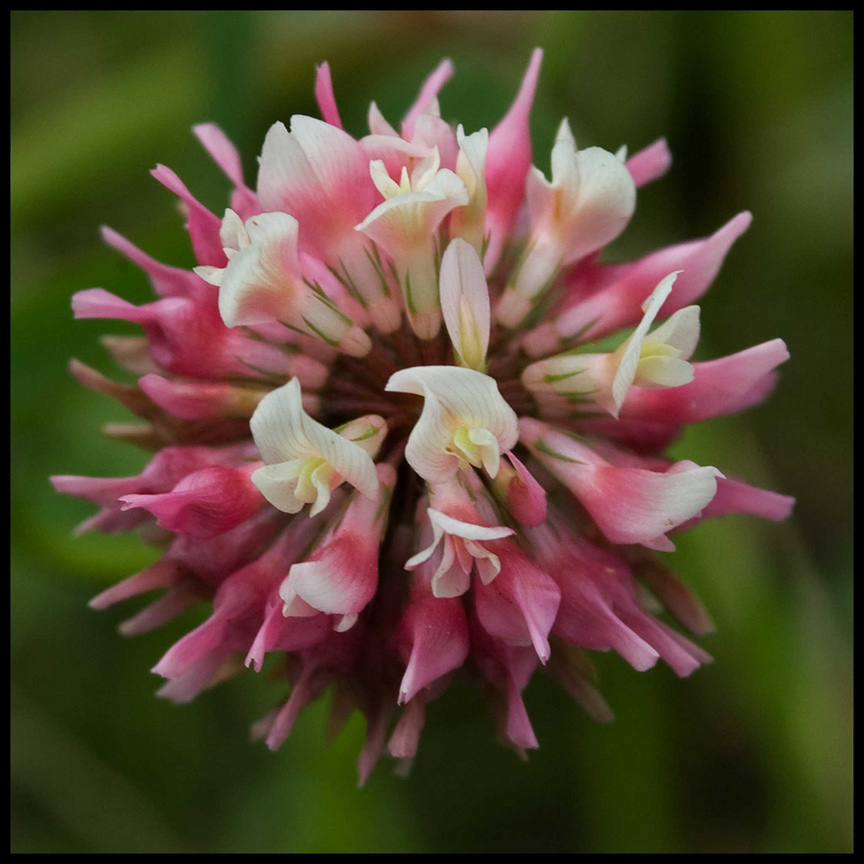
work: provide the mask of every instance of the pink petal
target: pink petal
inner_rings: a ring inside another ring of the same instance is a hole
[[[487,543],[501,559],[501,571],[489,585],[475,584],[475,600],[478,619],[486,631],[510,644],[533,644],[538,657],[544,664],[550,657],[548,636],[556,617],[561,596],[560,591],[550,576],[535,566],[511,541],[504,540]]]
[[[694,363],[694,380],[688,384],[673,388],[653,389],[633,387],[623,406],[621,414],[622,419],[654,420],[674,425],[683,425],[742,410],[742,402],[749,407],[751,393],[763,394],[762,386],[770,372],[789,358],[789,353],[783,340],[775,339],[726,357],[711,361]]]
[[[213,123],[205,123],[193,126],[193,132],[200,142],[216,163],[236,187],[245,187],[242,163],[239,152],[221,128]]]
[[[642,304],[661,280],[673,271],[682,271],[676,283],[675,290],[664,304],[659,317],[666,317],[679,309],[692,304],[710,287],[734,241],[746,231],[753,219],[749,211],[739,214],[708,238],[668,247],[629,264],[611,265],[598,265],[585,271],[577,271],[571,302],[575,305],[559,314],[554,326],[559,336],[566,339],[578,333],[580,341],[590,341],[624,327],[636,326],[643,316]]]
[[[194,252],[199,264],[220,267],[224,267],[227,262],[219,236],[221,220],[198,201],[172,170],[163,165],[159,165],[150,172],[156,179],[179,197],[187,207],[187,228],[189,232]]]
[[[671,168],[672,158],[665,138],[660,138],[652,144],[635,154],[627,160],[626,165],[633,178],[637,188],[646,185],[663,176]]]
[[[536,48],[533,53],[518,93],[508,112],[490,133],[486,158],[487,214],[487,232],[490,236],[489,244],[484,262],[487,272],[491,271],[498,259],[505,240],[513,228],[523,199],[526,177],[531,166],[532,156],[529,123],[529,118],[543,55],[542,49]]]
[[[105,243],[118,251],[147,273],[157,294],[162,297],[180,296],[205,301],[216,302],[216,291],[191,271],[169,266],[150,257],[129,241],[107,226],[101,226],[100,233]]]
[[[120,633],[127,636],[140,634],[157,628],[178,616],[192,606],[200,602],[201,598],[186,585],[181,585],[171,589],[159,599],[147,606],[131,618],[121,623],[118,628]]]
[[[411,601],[403,614],[399,627],[399,639],[402,656],[407,665],[400,687],[398,700],[400,704],[411,702],[420,691],[451,671],[461,666],[467,657],[469,649],[468,629],[462,603],[456,598],[436,598],[428,593]]]
[[[254,463],[241,469],[213,466],[188,475],[169,492],[158,494],[135,494],[122,496],[123,509],[141,507],[153,513],[161,527],[178,534],[204,538],[216,536],[232,529],[253,516],[264,503],[263,496],[249,478],[250,473],[262,463]]]
[[[140,572],[107,589],[89,601],[89,606],[94,609],[104,609],[114,604],[146,592],[170,587],[176,583],[180,575],[179,569],[175,563],[166,559],[161,559]]]
[[[139,378],[139,387],[145,393],[159,406],[175,417],[191,420],[221,419],[228,417],[250,417],[264,392],[220,383],[207,383],[170,380],[155,374],[148,374]],[[249,410],[240,410],[247,406]]]
[[[414,698],[406,705],[398,722],[388,742],[388,749],[391,755],[396,758],[410,758],[415,756],[419,740],[425,721],[425,705],[422,698]]]
[[[413,139],[414,128],[417,118],[427,110],[432,100],[436,98],[441,89],[453,75],[454,70],[452,62],[449,58],[442,61],[436,69],[431,73],[422,86],[417,98],[406,114],[401,125],[402,136],[409,141]]]
[[[338,111],[334,95],[329,65],[326,61],[316,68],[315,95],[324,120],[328,123],[340,129],[343,128]]]
[[[510,483],[507,489],[507,507],[512,516],[521,524],[528,527],[535,527],[545,522],[547,505],[546,492],[524,465],[512,452],[507,452],[506,455],[516,472],[516,476]]]

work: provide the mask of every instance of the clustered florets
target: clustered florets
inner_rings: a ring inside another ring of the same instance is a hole
[[[626,150],[578,149],[565,119],[552,149],[551,181],[532,165],[528,119],[543,52],[536,50],[512,108],[492,132],[455,130],[441,118],[436,95],[453,72],[447,60],[428,79],[397,132],[371,104],[368,135],[358,140],[343,132],[326,63],[318,69],[316,94],[324,121],[300,115],[270,128],[262,148],[256,192],[245,185],[239,154],[216,126],[196,126],[195,133],[234,185],[230,206],[221,220],[197,201],[172,171],[159,165],[152,174],[180,198],[198,265],[191,271],[159,263],[107,228],[102,237],[147,272],[159,300],[137,307],[99,288],[74,296],[75,317],[133,320],[145,337],[105,337],[116,362],[139,377],[136,386],[116,383],[74,360],[71,370],[85,385],[113,396],[146,422],[105,431],[156,452],[139,476],[126,478],[54,477],[56,489],[86,498],[102,509],[79,530],[125,531],[134,528],[165,553],[155,564],[93,598],[96,609],[156,589],[163,595],[120,626],[125,634],[148,631],[201,601],[212,603],[211,617],[171,648],[153,669],[168,680],[159,694],[181,703],[246,666],[260,671],[267,655],[278,655],[291,695],[252,729],[274,749],[283,743],[301,707],[332,684],[335,723],[357,707],[368,720],[358,771],[363,782],[384,748],[401,760],[414,756],[428,703],[463,666],[487,688],[502,739],[517,750],[538,746],[521,697],[538,663],[600,721],[612,715],[594,686],[586,650],[615,651],[639,671],[662,659],[682,677],[710,658],[648,610],[659,603],[696,635],[712,628],[703,606],[652,552],[675,549],[669,535],[710,516],[743,511],[779,520],[789,514],[793,500],[685,461],[670,462],[662,453],[685,425],[747,408],[767,396],[788,353],[779,339],[715,361],[691,362],[699,337],[698,297],[710,286],[734,240],[749,226],[750,214],[740,214],[708,238],[668,247],[631,263],[598,264],[599,253],[625,229],[635,209],[636,189],[666,173],[672,159],[662,139],[627,160]],[[633,331],[600,345],[624,327]]]

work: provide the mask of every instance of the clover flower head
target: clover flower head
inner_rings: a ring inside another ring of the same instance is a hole
[[[210,617],[168,650],[153,670],[167,680],[159,695],[184,703],[246,667],[258,671],[270,659],[287,693],[252,729],[273,749],[282,745],[302,707],[331,686],[336,723],[355,707],[368,721],[358,767],[362,783],[384,750],[401,761],[414,758],[428,706],[458,674],[471,676],[486,689],[502,739],[520,752],[538,745],[521,695],[537,668],[552,676],[598,721],[612,718],[593,681],[588,652],[614,650],[639,672],[662,660],[683,677],[711,658],[657,615],[658,604],[697,636],[713,626],[700,602],[656,555],[674,549],[674,535],[707,518],[737,511],[783,520],[794,501],[687,460],[672,462],[663,453],[687,425],[754,406],[768,395],[788,354],[779,338],[719,360],[692,360],[699,340],[699,301],[751,217],[742,212],[710,237],[672,245],[631,262],[603,263],[599,255],[635,218],[637,189],[666,173],[672,161],[664,139],[627,158],[626,149],[579,148],[565,118],[551,153],[551,180],[533,166],[528,121],[543,56],[537,49],[510,110],[492,130],[454,128],[442,119],[437,95],[454,71],[449,60],[433,71],[397,130],[371,104],[368,135],[356,139],[342,128],[327,63],[318,68],[315,91],[323,119],[297,115],[266,133],[255,187],[246,185],[238,153],[217,126],[197,125],[194,132],[234,186],[223,217],[206,209],[170,169],[159,165],[153,175],[180,198],[197,266],[190,270],[157,262],[108,228],[104,240],[146,271],[157,299],[137,307],[97,287],[77,293],[72,302],[76,318],[115,318],[140,324],[144,336],[105,339],[113,358],[138,380],[122,385],[73,360],[72,371],[84,385],[114,397],[143,421],[105,431],[153,452],[149,464],[134,478],[53,477],[57,490],[85,498],[101,509],[78,530],[137,531],[164,553],[156,563],[93,598],[97,609],[155,590],[161,596],[120,626],[123,633],[142,633],[203,602]]]

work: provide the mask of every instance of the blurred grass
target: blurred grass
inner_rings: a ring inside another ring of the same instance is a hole
[[[852,17],[844,12],[681,13],[279,12],[15,12],[12,16],[12,336],[12,830],[14,851],[809,851],[851,850],[851,519]],[[704,643],[717,662],[683,683],[663,667],[639,676],[613,655],[598,658],[603,689],[618,719],[598,728],[540,675],[525,697],[542,747],[525,766],[495,744],[482,698],[460,685],[432,708],[411,780],[394,779],[382,764],[364,791],[355,790],[354,761],[364,730],[356,717],[333,744],[323,741],[324,701],[306,711],[278,755],[247,741],[247,727],[277,699],[279,685],[244,675],[181,709],[154,699],[150,667],[198,613],[134,641],[120,640],[110,626],[122,613],[96,617],[85,605],[90,594],[150,561],[152,552],[129,536],[69,538],[70,529],[93,511],[88,504],[53,494],[49,473],[120,474],[137,472],[145,455],[99,436],[102,422],[123,419],[122,410],[73,383],[65,368],[70,355],[110,371],[96,336],[119,329],[70,319],[69,296],[80,288],[101,285],[140,303],[149,293],[144,276],[99,243],[94,229],[105,221],[162,260],[186,266],[192,261],[170,196],[146,174],[157,160],[170,164],[213,209],[222,207],[227,185],[188,132],[193,122],[219,121],[242,149],[250,181],[262,137],[273,120],[316,111],[312,97],[314,64],[329,59],[345,127],[360,135],[373,97],[391,122],[398,120],[425,74],[444,56],[452,56],[458,72],[441,96],[443,114],[470,129],[493,124],[511,100],[532,46],[546,51],[532,122],[537,164],[544,169],[559,117],[569,115],[579,144],[637,149],[665,133],[676,161],[671,175],[641,192],[637,217],[613,252],[622,258],[710,232],[742,208],[756,216],[704,301],[702,359],[782,336],[793,354],[774,397],[757,411],[690,429],[675,452],[798,497],[794,519],[781,527],[738,516],[716,521],[681,537],[672,563],[704,597],[719,627]]]

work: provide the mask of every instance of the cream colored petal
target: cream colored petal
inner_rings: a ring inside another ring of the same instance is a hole
[[[484,369],[489,340],[491,314],[489,293],[482,262],[474,248],[462,239],[456,237],[449,245],[442,258],[440,272],[440,295],[442,311],[446,327],[456,353],[466,366],[480,371]]]
[[[657,343],[667,345],[677,350],[681,360],[689,360],[698,344],[700,333],[700,306],[693,305],[681,309],[677,311],[655,330],[647,336],[644,343],[646,347],[650,344]]]
[[[418,246],[427,244],[432,238],[443,220],[454,207],[464,205],[468,199],[467,190],[461,180],[451,171],[444,169],[421,191],[397,195],[379,204],[355,229],[365,234],[397,260]]]
[[[457,128],[457,141],[460,151],[457,161],[456,173],[465,184],[472,198],[478,189],[482,189],[485,197],[485,173],[486,155],[488,147],[488,130],[484,128],[470,135],[466,135],[461,124]]]
[[[433,508],[429,508],[428,513],[433,529],[438,537],[443,532],[467,540],[478,541],[502,539],[515,533],[513,529],[502,526],[486,526],[462,521],[449,516]]]
[[[378,190],[385,199],[391,198],[398,194],[402,191],[399,184],[391,178],[382,160],[370,160],[370,172],[373,182]]]
[[[680,271],[675,271],[662,280],[643,304],[644,316],[634,332],[624,345],[618,349],[621,358],[613,382],[611,390],[615,409],[613,413],[616,417],[634,380],[639,363],[643,341],[650,327],[669,295]]]
[[[378,479],[372,458],[362,447],[321,424],[307,415],[303,409],[301,389],[298,381],[293,379],[285,385],[273,391],[262,399],[250,421],[250,427],[256,444],[265,462],[269,464],[299,458],[321,457],[347,482],[369,498],[378,490]]]
[[[228,257],[249,245],[251,241],[241,218],[237,213],[229,208],[225,212],[220,229],[220,241]]]
[[[454,435],[459,428],[488,430],[496,438],[501,451],[512,449],[518,438],[517,416],[499,393],[495,380],[477,371],[453,366],[425,366],[401,370],[390,377],[385,390],[416,394],[425,397],[422,413],[410,435],[406,450],[406,458],[418,474],[430,483],[446,482],[458,469],[459,457],[452,452]]]
[[[609,243],[623,231],[635,209],[635,182],[623,162],[613,154],[598,147],[591,147],[577,152],[574,158],[575,176],[568,172],[562,182],[562,191],[568,200],[565,206],[570,212],[566,220],[566,241],[564,264],[573,263]]]
[[[298,459],[265,466],[255,471],[250,478],[271,505],[284,512],[292,514],[299,512],[304,507],[304,502],[298,499],[295,494],[297,479],[302,468],[303,460]]]
[[[374,100],[370,104],[368,114],[368,123],[371,135],[379,135],[394,136],[399,137],[398,133],[384,117]]]
[[[219,311],[227,326],[264,324],[276,320],[289,320],[308,292],[301,278],[297,251],[298,225],[297,220],[285,213],[263,213],[251,219],[245,224],[252,244],[236,252],[231,258],[221,277],[219,295]]]
[[[637,372],[634,380],[639,386],[648,387],[676,387],[690,383],[694,378],[695,371],[693,365],[678,357],[656,355],[642,358],[638,363]]]

